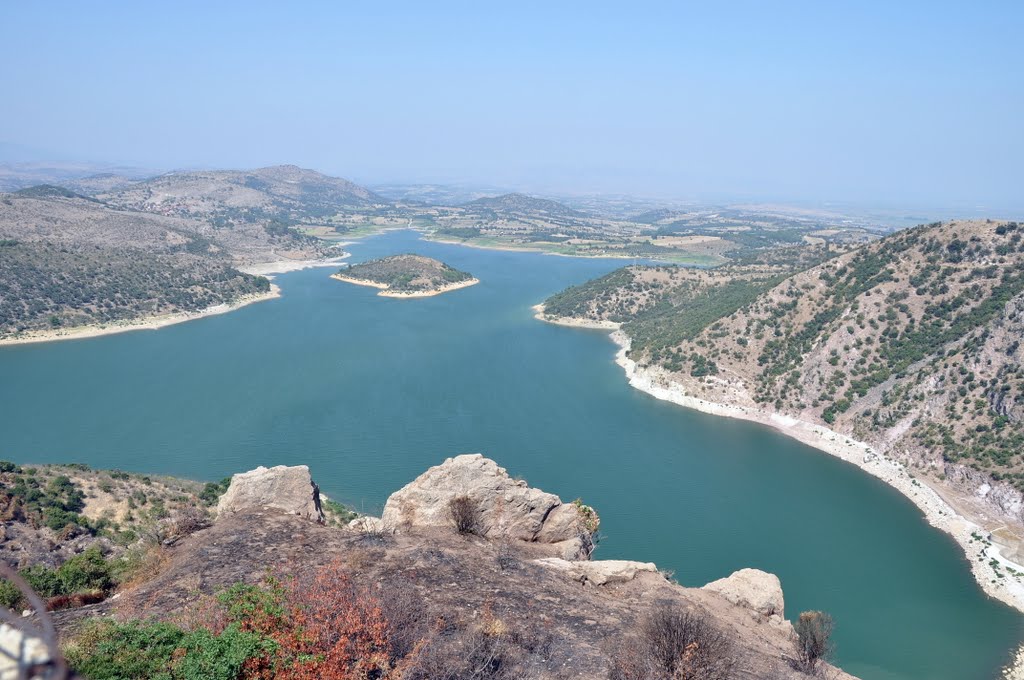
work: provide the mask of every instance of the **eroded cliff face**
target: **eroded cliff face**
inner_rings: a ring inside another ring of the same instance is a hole
[[[178,620],[210,595],[238,582],[259,583],[270,573],[299,579],[328,565],[341,565],[354,581],[366,585],[388,603],[398,600],[420,608],[417,620],[443,621],[445,633],[428,644],[448,645],[445,636],[471,630],[503,648],[506,678],[607,678],[625,648],[632,649],[652,611],[663,606],[701,618],[727,637],[737,678],[805,678],[793,669],[793,631],[785,617],[783,590],[777,576],[745,569],[700,588],[684,588],[667,579],[654,564],[628,561],[564,559],[565,544],[591,535],[597,521],[595,511],[579,504],[565,504],[557,497],[514,479],[494,462],[477,454],[453,457],[422,475],[390,498],[382,518],[369,518],[344,527],[325,526],[297,508],[309,498],[308,469],[279,467],[236,476],[214,523],[168,548],[161,568],[148,581],[124,590],[117,599],[56,614],[60,629],[68,636],[82,620],[115,613],[122,617]],[[474,533],[459,534],[448,511],[449,501],[460,496],[475,499],[479,522]],[[253,493],[254,489],[277,489],[276,494]],[[835,669],[835,678],[851,677]]]

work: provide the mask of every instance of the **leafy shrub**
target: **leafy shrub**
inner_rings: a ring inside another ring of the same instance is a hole
[[[33,590],[42,598],[49,598],[62,593],[61,581],[56,571],[43,565],[34,565],[20,571],[19,573]]]
[[[97,546],[92,546],[82,553],[73,557],[63,564],[56,572],[56,577],[60,584],[60,592],[64,594],[71,594],[82,591],[93,590],[107,591],[115,585],[112,575],[112,566],[104,557]]]
[[[231,478],[227,477],[216,483],[212,482],[206,483],[203,489],[199,494],[199,498],[208,506],[216,505],[221,495],[225,493],[231,482]]]
[[[272,651],[274,645],[257,634],[243,631],[239,624],[231,624],[217,635],[206,629],[187,632],[172,624],[139,622],[117,623],[107,621],[95,623],[85,629],[66,650],[68,661],[82,676],[91,680],[111,679],[126,680],[234,680],[240,677],[246,662]]]
[[[16,609],[21,602],[23,597],[19,589],[11,582],[3,578],[0,582],[0,605],[10,610]]]

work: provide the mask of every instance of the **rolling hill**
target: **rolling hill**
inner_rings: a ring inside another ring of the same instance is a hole
[[[987,220],[937,223],[909,229],[809,266],[771,272],[762,268],[728,267],[710,273],[633,266],[550,298],[545,307],[548,317],[615,321],[633,341],[630,357],[643,366],[659,367],[689,394],[711,402],[760,409],[826,426],[868,443],[943,488],[959,490],[1006,519],[1021,523],[1024,467],[1024,227],[1016,223]]]

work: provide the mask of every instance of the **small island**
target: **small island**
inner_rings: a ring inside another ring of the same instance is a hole
[[[414,254],[403,254],[383,258],[352,265],[333,274],[331,278],[354,284],[375,287],[381,289],[378,295],[387,297],[404,298],[427,297],[474,285],[480,281],[470,274],[456,269],[438,260]]]

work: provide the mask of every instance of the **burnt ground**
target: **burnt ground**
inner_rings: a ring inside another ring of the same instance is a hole
[[[294,516],[267,510],[228,515],[170,548],[152,578],[102,603],[54,614],[63,636],[70,636],[84,619],[100,617],[172,619],[182,615],[206,596],[237,582],[258,583],[270,573],[300,574],[340,559],[354,579],[385,592],[397,588],[411,589],[432,616],[468,624],[486,613],[531,642],[522,677],[555,678],[599,678],[608,676],[610,654],[624,643],[653,605],[664,600],[703,612],[734,640],[739,655],[736,678],[803,678],[788,666],[792,651],[789,627],[770,624],[751,610],[734,605],[715,593],[677,586],[658,573],[641,573],[631,582],[599,586],[585,585],[564,574],[530,561],[550,554],[550,548],[537,544],[516,544],[461,535],[445,528],[417,529],[386,536],[362,534],[346,529],[318,525]]]

